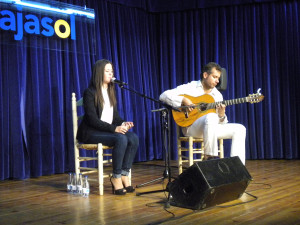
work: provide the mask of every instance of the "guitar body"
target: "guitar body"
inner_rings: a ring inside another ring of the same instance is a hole
[[[209,113],[216,113],[216,112],[215,108],[206,110],[201,110],[200,107],[195,107],[190,113],[187,108],[183,109],[182,108],[180,112],[173,110],[172,109],[172,114],[174,119],[177,124],[178,125],[182,127],[187,127],[191,125],[199,118]],[[215,102],[214,98],[210,95],[209,94],[205,94],[197,97],[195,97],[187,95],[180,95],[189,99],[196,105],[201,105],[202,103],[206,104],[207,103],[213,103]]]

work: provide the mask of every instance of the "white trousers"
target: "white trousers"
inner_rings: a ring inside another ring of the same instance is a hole
[[[205,155],[218,156],[218,138],[232,139],[230,157],[238,156],[245,166],[245,145],[246,129],[242,124],[231,123],[219,124],[219,119],[217,113],[210,113],[203,116],[196,120],[191,126],[187,128],[185,135],[204,139],[204,143]]]

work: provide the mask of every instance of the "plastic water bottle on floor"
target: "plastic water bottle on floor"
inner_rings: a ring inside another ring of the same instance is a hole
[[[77,191],[76,189],[77,195],[80,195],[81,197],[82,193],[82,183],[83,185],[82,175],[80,172],[79,175],[77,183]]]
[[[88,176],[84,176],[84,179],[82,189],[82,196],[84,197],[88,197],[90,192],[90,188],[88,180]]]
[[[72,186],[72,194],[76,194],[77,190],[77,178],[76,173],[73,173]]]
[[[67,186],[67,191],[68,193],[72,193],[72,173],[69,173],[68,181]]]

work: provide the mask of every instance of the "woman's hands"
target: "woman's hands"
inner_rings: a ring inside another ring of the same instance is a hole
[[[115,132],[119,133],[126,134],[128,130],[132,128],[134,126],[133,122],[123,122],[122,125],[116,127]]]
[[[127,126],[128,130],[130,129],[134,126],[133,122],[125,122],[121,125],[123,125]]]

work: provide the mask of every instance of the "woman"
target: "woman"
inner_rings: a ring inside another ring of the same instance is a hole
[[[139,140],[136,134],[132,132],[127,131],[134,126],[133,122],[125,122],[118,114],[114,84],[110,81],[113,77],[114,72],[112,63],[107,60],[103,59],[97,61],[94,66],[91,80],[88,88],[84,91],[83,100],[85,115],[78,129],[77,138],[80,142],[92,144],[101,143],[108,146],[114,146],[112,151],[113,169],[113,174],[110,180],[112,185],[113,193],[117,195],[123,195],[127,192],[134,192],[134,188],[129,185],[129,180],[128,175],[130,170],[139,144]]]

